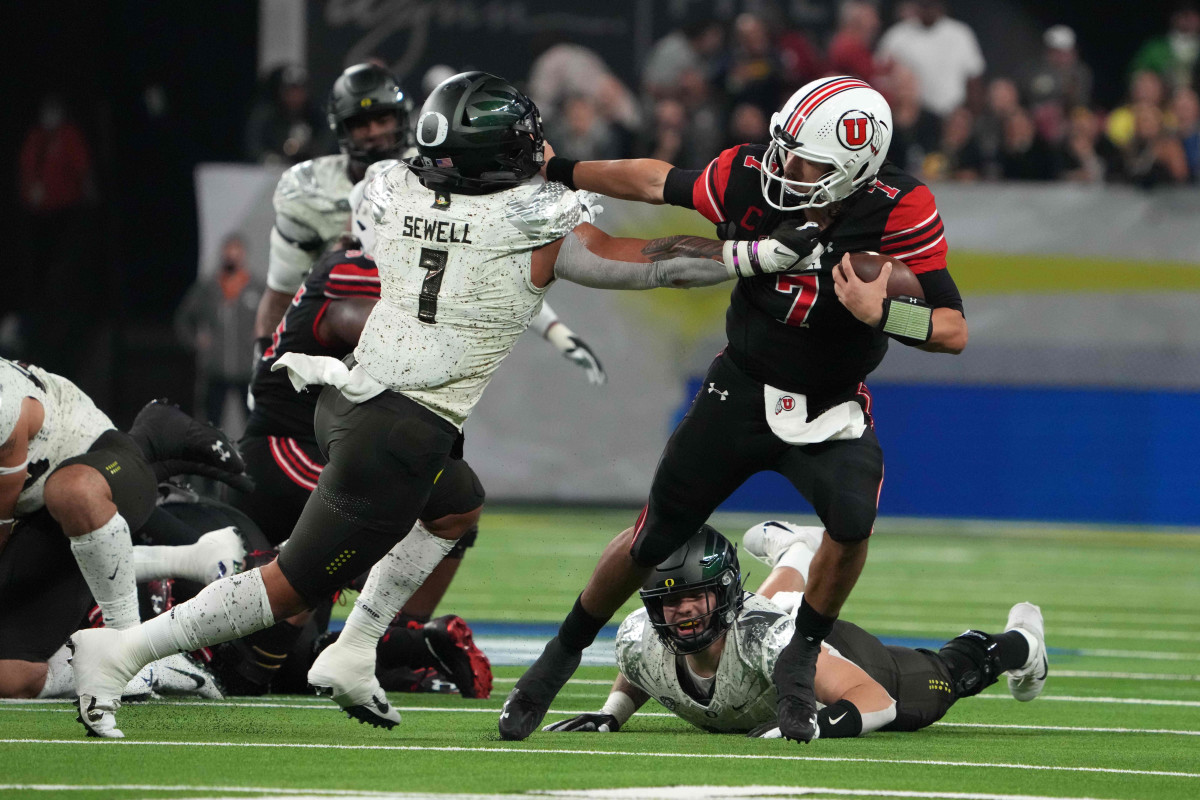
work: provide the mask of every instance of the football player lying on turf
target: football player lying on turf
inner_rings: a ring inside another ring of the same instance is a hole
[[[233,531],[216,531],[191,549],[134,548],[130,533],[151,524],[156,514],[157,482],[177,473],[201,474],[244,485],[243,465],[237,451],[219,430],[199,423],[175,407],[156,402],[142,409],[129,433],[119,432],[88,396],[67,379],[32,366],[0,358],[0,696],[56,695],[71,677],[57,652],[96,600],[107,626],[123,630],[139,623],[137,581],[178,575],[208,582],[233,571],[244,550]],[[130,686],[147,686],[136,675]],[[188,662],[181,660],[170,662],[181,668]]]
[[[615,642],[619,674],[603,710],[545,725],[545,731],[617,732],[647,700],[654,698],[679,717],[704,730],[779,738],[776,716],[776,690],[771,676],[779,653],[794,634],[794,618],[811,560],[822,539],[822,529],[769,521],[749,529],[744,540],[747,551],[774,567],[756,595],[742,590],[736,547],[707,524],[656,569],[640,592],[645,607],[630,614],[621,625]],[[1016,700],[1029,701],[1040,695],[1048,672],[1042,618],[1039,607],[1023,602],[1012,606],[1004,633],[990,634],[972,629],[946,643],[938,652],[887,645],[855,625],[838,619],[818,656],[815,688],[818,701],[818,736],[824,738],[852,737],[875,731],[914,731],[940,720],[957,700],[980,693],[1007,671],[1009,688]]]

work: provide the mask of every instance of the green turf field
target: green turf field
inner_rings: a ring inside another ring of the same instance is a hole
[[[221,702],[163,702],[122,708],[118,719],[128,738],[122,742],[86,741],[67,703],[0,703],[0,797],[141,798],[355,796],[485,796],[532,792],[564,797],[661,797],[1200,798],[1200,538],[1197,534],[989,523],[928,523],[892,519],[879,521],[868,566],[844,615],[878,635],[940,641],[971,627],[998,629],[1014,601],[1036,601],[1045,611],[1052,673],[1044,695],[1032,704],[1016,704],[1001,685],[955,706],[941,724],[914,734],[875,734],[856,740],[818,741],[808,746],[700,733],[651,704],[619,734],[536,734],[524,743],[503,743],[496,736],[496,711],[521,668],[498,668],[495,696],[486,702],[427,695],[392,695],[405,722],[391,734],[351,723],[323,699],[284,696]],[[602,544],[634,518],[634,512],[503,510],[486,512],[481,533],[442,609],[475,621],[558,621],[583,583]],[[583,668],[554,706],[561,713],[595,710],[603,703],[613,668]],[[736,538],[756,517],[723,515],[713,522]],[[767,570],[748,559],[753,587]]]

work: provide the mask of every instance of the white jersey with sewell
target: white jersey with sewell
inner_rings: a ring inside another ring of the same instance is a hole
[[[794,619],[767,599],[747,593],[744,606],[728,633],[708,703],[697,700],[684,689],[680,679],[683,657],[670,652],[655,632],[644,608],[631,613],[620,626],[616,641],[616,660],[621,673],[632,683],[679,717],[700,728],[715,732],[746,732],[776,717],[777,697],[772,675],[779,653],[790,640],[794,631]]]
[[[588,217],[587,208],[576,194],[562,185],[535,178],[513,188],[481,195],[439,193],[423,186],[416,175],[401,162],[383,171],[366,185],[364,202],[368,204],[374,235],[374,254],[381,281],[382,297],[368,319],[355,354],[358,363],[375,381],[407,396],[459,427],[463,424],[498,367],[541,306],[546,289],[532,285],[532,251],[563,237]]]
[[[0,358],[0,441],[8,442],[20,416],[21,401],[26,397],[34,399],[42,406],[44,415],[42,426],[29,443],[27,472],[28,476],[16,505],[16,517],[26,516],[40,509],[44,504],[43,494],[46,478],[66,459],[83,454],[102,433],[115,427],[107,416],[97,408],[91,399],[69,380],[35,366],[20,364]]]
[[[349,159],[344,153],[319,157],[293,166],[282,175],[274,192],[275,224],[271,233],[267,286],[276,291],[292,294],[300,287],[327,245],[347,230],[350,213],[349,197],[354,185],[348,173]]]

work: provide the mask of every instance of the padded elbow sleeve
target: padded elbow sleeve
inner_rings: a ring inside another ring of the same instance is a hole
[[[271,229],[267,284],[272,290],[290,295],[296,292],[303,283],[314,262],[317,250],[309,251],[301,248],[297,244],[286,239],[275,227]]]

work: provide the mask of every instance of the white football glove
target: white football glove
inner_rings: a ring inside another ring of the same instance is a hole
[[[809,222],[797,227],[784,225],[777,228],[769,238],[753,241],[725,241],[723,249],[723,261],[732,278],[748,278],[761,275],[816,268],[820,258],[826,252],[826,246],[818,240],[821,231],[817,223]]]
[[[545,337],[568,359],[585,370],[588,383],[595,386],[603,385],[606,381],[606,374],[594,351],[580,338],[564,324],[556,321],[546,332]]]

